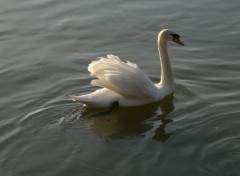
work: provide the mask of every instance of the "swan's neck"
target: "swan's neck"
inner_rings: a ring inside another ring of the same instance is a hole
[[[172,86],[174,82],[173,79],[171,65],[168,54],[167,47],[167,43],[166,41],[162,41],[161,38],[159,38],[158,43],[158,47],[160,59],[161,65],[161,78],[160,85],[165,86]]]

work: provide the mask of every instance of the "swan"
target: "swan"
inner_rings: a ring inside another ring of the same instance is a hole
[[[168,29],[164,29],[159,32],[158,37],[158,49],[160,58],[161,66],[161,78],[160,83],[154,84],[144,72],[134,63],[128,61],[124,62],[120,60],[120,58],[114,55],[109,55],[105,58],[100,56],[99,60],[94,61],[89,64],[88,69],[92,76],[98,78],[91,81],[92,86],[97,86],[102,88],[91,93],[83,95],[77,96],[70,96],[73,101],[79,101],[83,103],[89,107],[104,108],[112,108],[116,106],[127,107],[134,106],[138,106],[160,101],[161,100],[168,95],[174,93],[174,83],[172,71],[167,49],[167,41],[173,41],[184,46],[184,43],[180,40],[180,36],[172,30]]]

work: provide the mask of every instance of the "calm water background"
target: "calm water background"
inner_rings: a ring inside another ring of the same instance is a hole
[[[169,176],[181,175],[210,176],[236,176],[240,174],[240,89],[240,21],[240,0],[211,0],[207,1],[173,0],[164,1],[152,0],[144,1],[98,0],[0,0],[0,141],[0,176],[42,176],[79,175],[84,176],[97,175],[101,176],[120,175],[130,176],[134,175]],[[142,107],[117,109],[111,114],[94,119],[89,116],[97,111],[83,109],[80,103],[71,102],[67,96],[74,94],[81,94],[88,93],[97,89],[90,85],[91,78],[87,70],[88,64],[99,56],[104,56],[109,53],[114,54],[137,63],[153,81],[158,82],[160,71],[156,42],[158,31],[163,28],[170,28],[179,33],[186,46],[182,47],[175,44],[170,44],[169,49],[176,85],[176,93],[172,96],[168,97],[161,103]]]

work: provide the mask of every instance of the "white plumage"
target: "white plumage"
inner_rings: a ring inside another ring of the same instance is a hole
[[[110,89],[124,97],[129,98],[142,99],[147,98],[154,97],[157,92],[157,89],[148,77],[139,69],[137,65],[128,61],[126,63],[121,61],[117,56],[111,55],[107,55],[107,58],[100,58],[100,60],[92,62],[87,69],[90,71],[91,75],[99,78],[92,80],[91,85],[98,86],[104,88]]]
[[[75,101],[79,101],[89,106],[94,107],[110,107],[113,103],[117,102],[119,106],[137,106],[159,101],[167,95],[173,93],[174,88],[171,67],[168,57],[167,50],[167,41],[172,40],[178,43],[184,45],[179,39],[179,35],[168,29],[160,31],[158,38],[158,46],[161,59],[161,82],[158,84],[154,84],[143,72],[135,63],[121,61],[119,57],[112,55],[107,55],[107,58],[102,57],[97,60],[90,63],[88,69],[92,76],[96,77],[97,79],[92,80],[90,84],[103,88],[89,94],[78,96],[70,96]]]

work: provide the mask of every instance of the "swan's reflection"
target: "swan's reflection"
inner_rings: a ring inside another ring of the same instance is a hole
[[[106,114],[102,114],[99,116],[92,116],[92,114],[96,114],[100,112],[100,109],[86,109],[83,111],[82,118],[86,119],[87,123],[94,132],[102,137],[106,137],[110,139],[119,139],[132,137],[136,136],[140,136],[144,137],[146,132],[152,129],[154,129],[153,135],[152,139],[157,140],[163,142],[169,138],[172,133],[166,133],[164,129],[166,125],[173,121],[170,119],[165,119],[165,116],[169,113],[174,110],[173,103],[173,95],[170,95],[160,102],[158,103],[143,106],[139,107],[123,108],[118,108],[114,109],[111,113]],[[160,124],[156,129],[156,123],[160,123]]]

